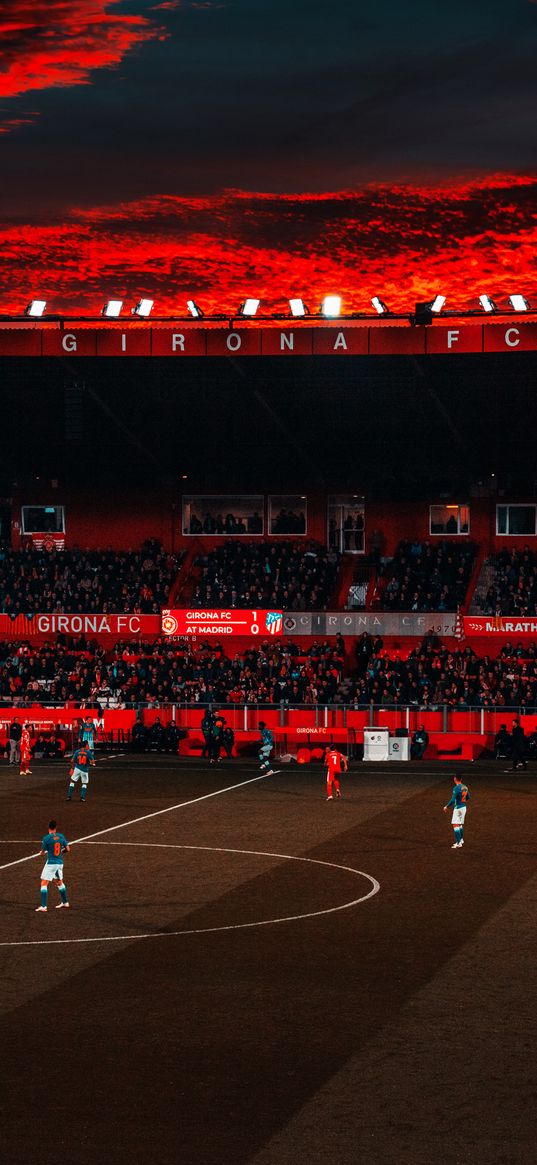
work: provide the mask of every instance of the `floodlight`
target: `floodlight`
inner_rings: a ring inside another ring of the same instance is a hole
[[[244,316],[252,317],[256,315],[260,303],[260,299],[248,298],[240,305],[239,314]]]
[[[380,316],[381,315],[388,313],[389,310],[387,306],[378,296],[374,296],[371,301],[372,305]]]
[[[154,305],[154,301],[151,299],[141,299],[132,310],[132,314],[135,315],[146,318],[149,316]]]
[[[442,295],[437,295],[434,299],[430,304],[430,310],[434,313],[440,313],[446,301],[446,297]]]
[[[193,300],[187,300],[187,308],[190,314],[195,318],[202,318],[204,313]]]
[[[341,297],[337,295],[328,295],[323,299],[322,308],[322,313],[325,317],[336,318],[340,316],[341,312]]]
[[[308,309],[301,298],[293,298],[289,300],[289,306],[292,317],[302,317],[309,314]]]
[[[116,318],[120,315],[124,301],[116,300],[108,300],[104,306],[102,311],[102,315],[109,318]]]
[[[510,294],[509,299],[511,305],[515,311],[527,311],[530,309],[530,305],[528,301],[524,296],[519,294],[511,295]]]
[[[46,301],[42,300],[32,300],[25,309],[25,315],[29,317],[36,318],[42,317],[46,309]]]
[[[479,295],[479,301],[483,310],[487,313],[493,313],[497,311],[497,307],[494,301],[486,294]]]

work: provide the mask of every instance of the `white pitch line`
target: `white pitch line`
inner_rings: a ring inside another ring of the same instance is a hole
[[[238,789],[267,778],[265,773],[240,783],[217,790],[213,792],[142,816],[72,840],[69,844],[73,845],[81,843],[103,835],[156,817],[206,800],[230,791]],[[40,856],[42,851],[36,852],[11,862],[0,865],[0,871],[34,859]]]
[[[152,932],[114,936],[99,936],[85,938],[29,940],[0,942],[0,947],[10,947],[52,945],[68,945],[128,941],[155,938],[215,933],[273,925],[319,917],[352,908],[376,895],[380,889],[380,883],[371,875],[347,866],[302,856],[216,847],[175,845],[168,843],[139,843],[151,848],[164,848],[183,849],[256,856],[263,856],[318,865],[350,873],[367,879],[373,887],[367,894],[337,906],[307,913],[245,923],[174,931]],[[91,842],[98,845],[138,846],[137,842],[116,842]]]

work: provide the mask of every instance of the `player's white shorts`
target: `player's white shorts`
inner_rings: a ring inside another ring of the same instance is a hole
[[[451,822],[454,825],[463,825],[464,823],[466,812],[466,806],[461,806],[459,807],[455,807],[453,811]]]
[[[259,757],[260,761],[264,762],[269,760],[272,749],[272,744],[265,744],[261,746],[259,753]]]
[[[58,880],[59,882],[63,882],[63,864],[59,864],[46,862],[41,873],[41,879],[49,882],[53,880]]]
[[[80,777],[82,787],[88,785],[89,777],[88,773],[82,770],[75,766],[72,774],[70,778],[71,782],[76,783]]]

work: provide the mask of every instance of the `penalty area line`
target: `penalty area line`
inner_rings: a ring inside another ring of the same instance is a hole
[[[264,773],[247,780],[177,804],[138,817],[72,840],[69,844],[75,845],[126,827],[137,824],[170,812],[199,803],[231,791],[239,789],[267,778]],[[41,855],[41,850],[16,860],[0,865],[0,871],[33,860]]]

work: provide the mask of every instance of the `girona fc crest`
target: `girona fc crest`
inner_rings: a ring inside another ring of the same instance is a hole
[[[165,635],[172,635],[176,633],[178,628],[178,620],[172,615],[163,611],[162,616],[162,630]]]
[[[276,612],[270,611],[266,613],[266,628],[270,634],[276,635],[281,633],[282,629],[283,616],[282,612]]]

